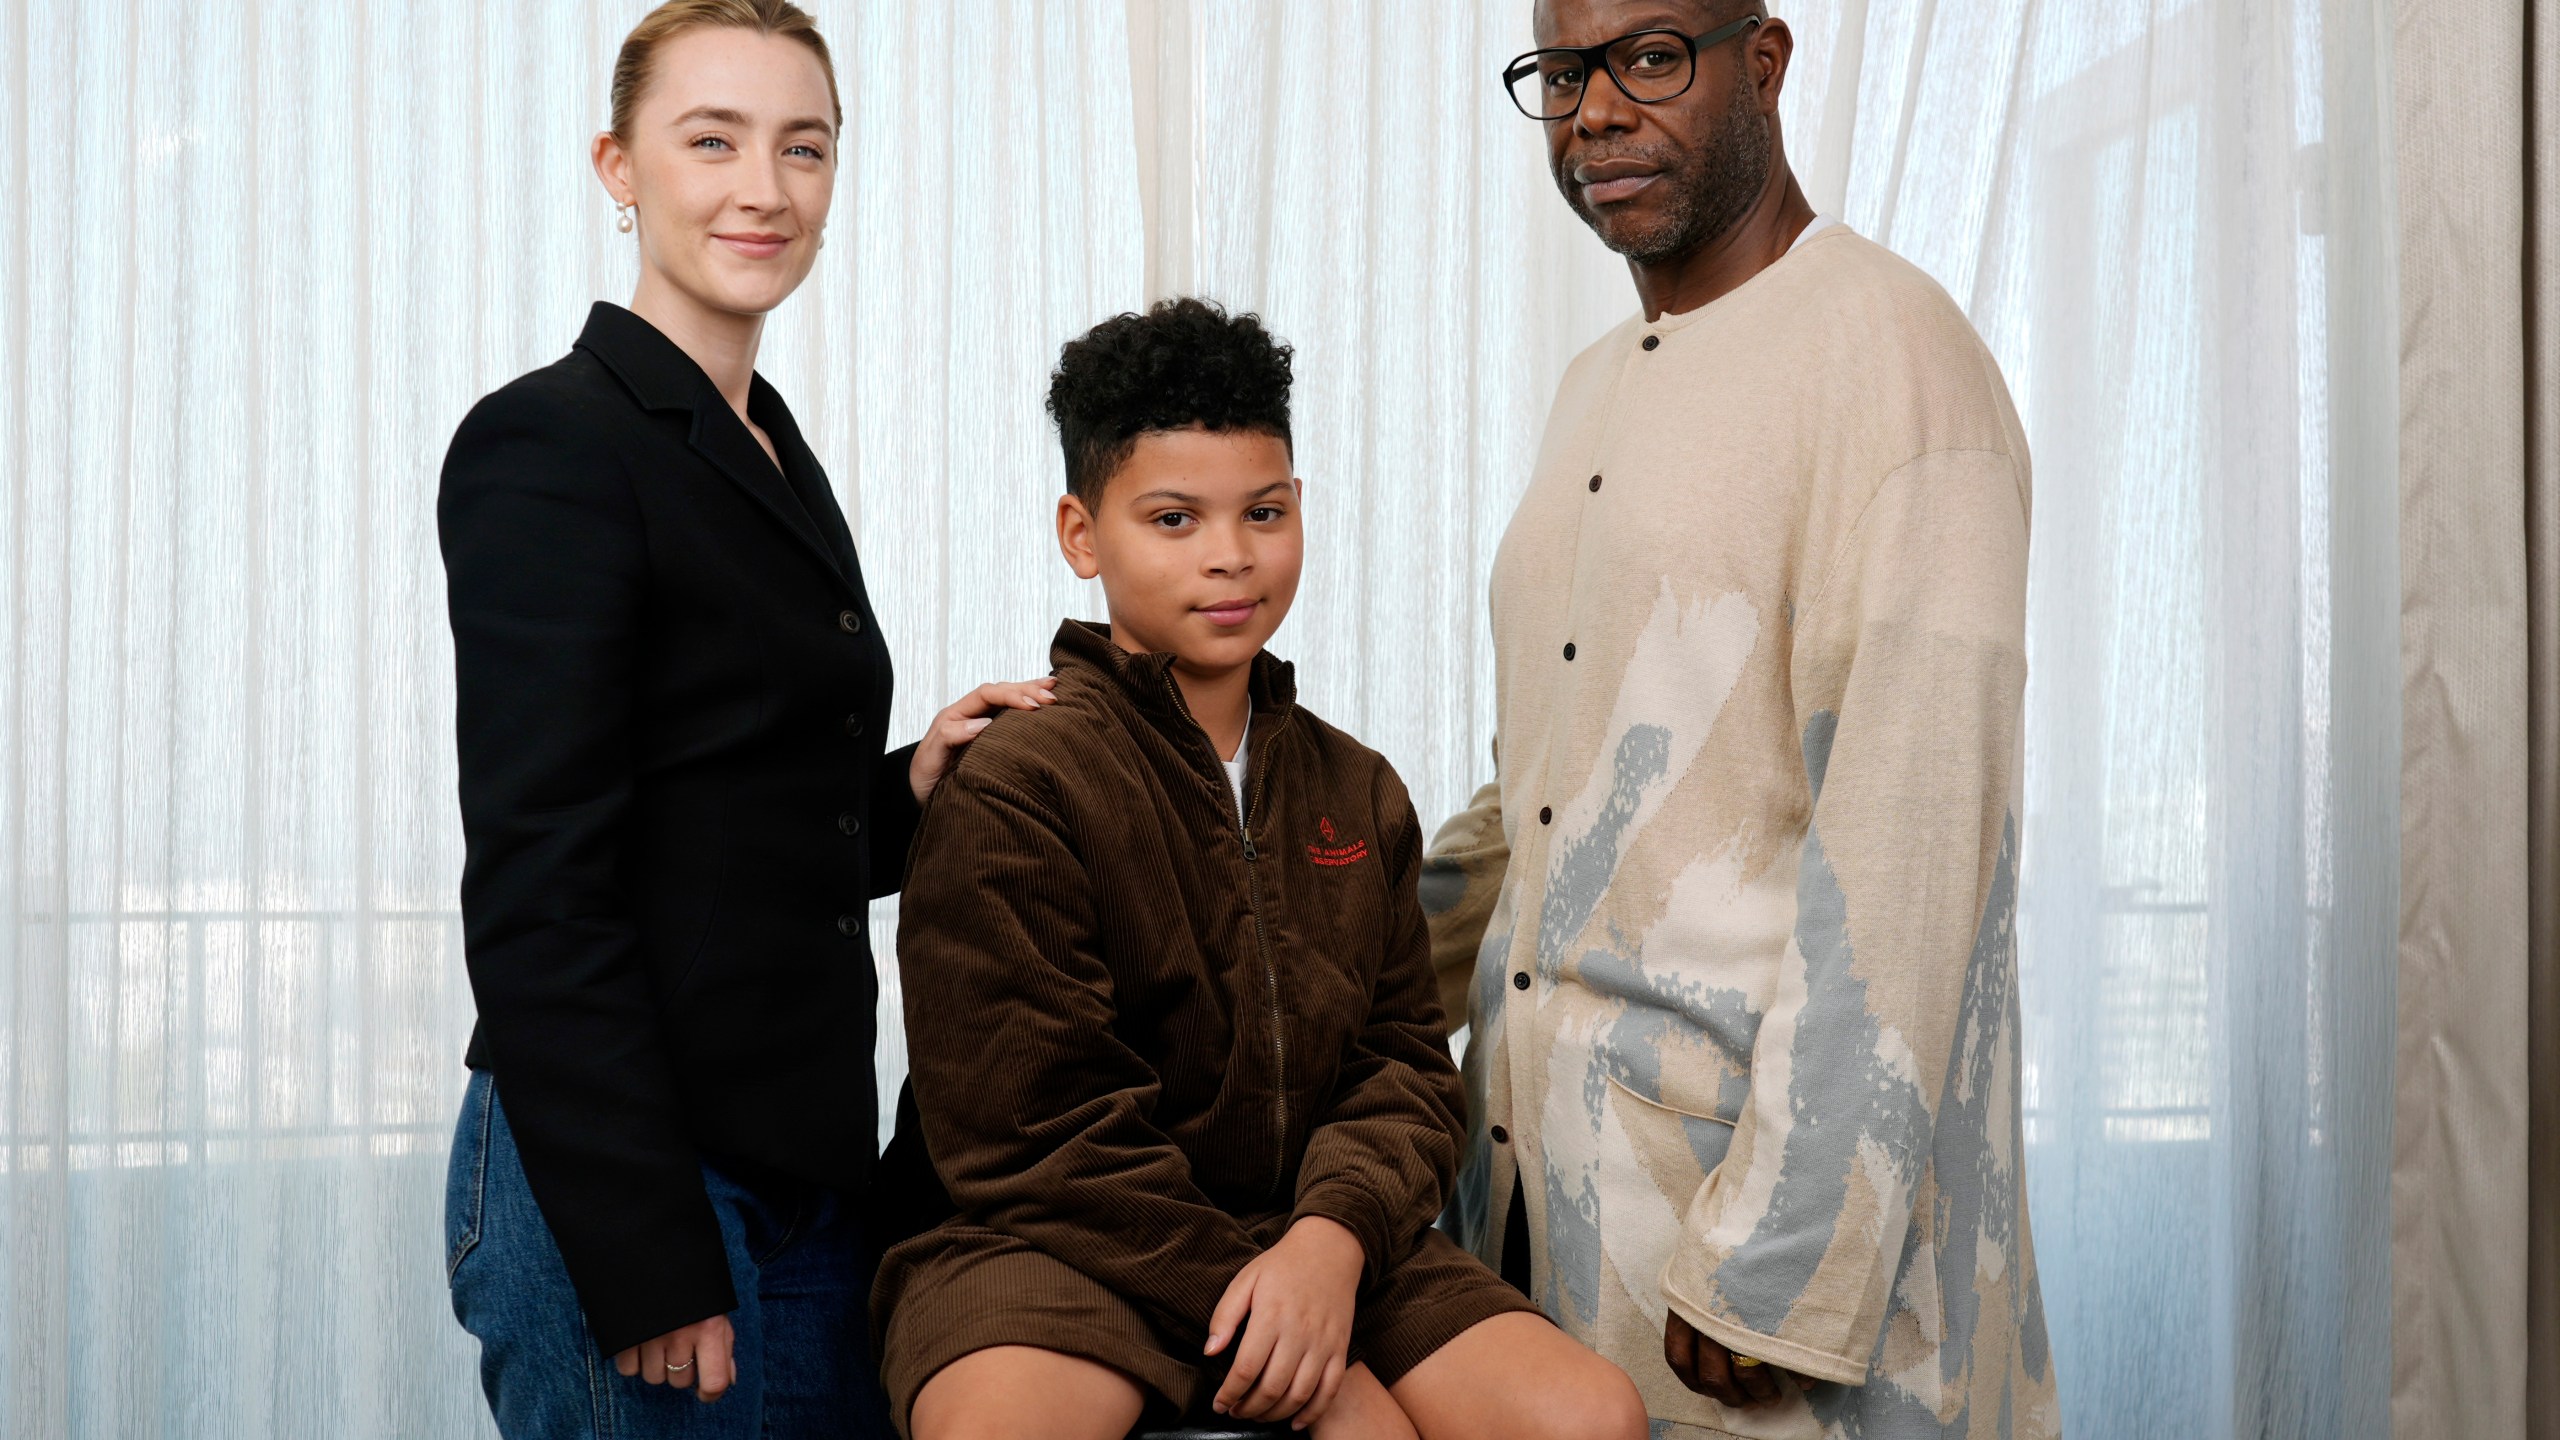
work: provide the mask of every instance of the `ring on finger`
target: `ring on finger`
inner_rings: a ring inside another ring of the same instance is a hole
[[[1731,1356],[1731,1364],[1738,1368],[1755,1368],[1763,1366],[1765,1362],[1759,1359],[1737,1353]]]
[[[689,1359],[682,1362],[669,1362],[664,1365],[664,1369],[671,1374],[691,1369],[695,1361]]]

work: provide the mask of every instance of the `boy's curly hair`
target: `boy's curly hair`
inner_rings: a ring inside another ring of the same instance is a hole
[[[1104,487],[1146,433],[1190,429],[1261,432],[1291,442],[1289,406],[1293,350],[1273,337],[1255,314],[1230,315],[1214,302],[1184,297],[1159,301],[1142,314],[1122,312],[1063,346],[1045,403],[1059,430],[1070,492],[1090,506],[1098,503]]]

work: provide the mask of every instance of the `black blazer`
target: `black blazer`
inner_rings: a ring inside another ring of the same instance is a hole
[[[460,800],[467,848],[461,891],[468,968],[479,1015],[467,1062],[493,1071],[535,1197],[558,1243],[596,1339],[607,1353],[735,1307],[727,1262],[699,1167],[707,1156],[786,1181],[859,1188],[875,1164],[874,977],[866,902],[897,889],[918,812],[905,778],[911,750],[882,753],[893,676],[841,511],[782,399],[758,377],[748,407],[783,459],[778,471],[692,359],[639,316],[600,302],[570,355],[483,398],[460,426],[445,461],[437,511],[457,665]]]

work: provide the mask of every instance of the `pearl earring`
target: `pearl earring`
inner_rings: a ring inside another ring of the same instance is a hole
[[[629,204],[618,204],[616,208],[618,213],[617,230],[622,233],[629,234],[634,230],[635,224],[633,214],[635,207]]]

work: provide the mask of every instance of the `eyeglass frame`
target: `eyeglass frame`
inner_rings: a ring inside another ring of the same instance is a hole
[[[1576,117],[1591,91],[1587,77],[1592,68],[1603,71],[1631,104],[1652,105],[1678,99],[1694,86],[1699,54],[1762,25],[1765,16],[1748,15],[1693,36],[1673,29],[1654,27],[1632,31],[1600,44],[1582,47],[1542,47],[1517,55],[1501,74],[1504,91],[1524,116],[1543,124],[1562,122]],[[1610,61],[1609,52],[1627,41],[1649,35],[1662,35],[1680,39],[1688,49],[1689,75],[1679,91],[1649,101],[1635,95]],[[1515,81],[1537,71],[1536,57],[1548,54],[1570,54],[1580,59],[1586,77],[1574,108],[1552,117],[1535,114],[1519,102]]]

